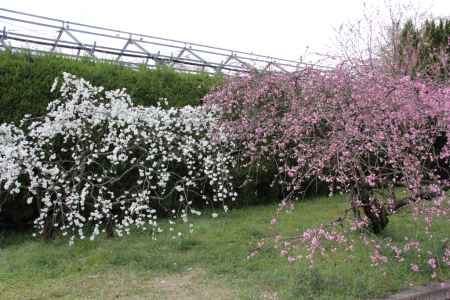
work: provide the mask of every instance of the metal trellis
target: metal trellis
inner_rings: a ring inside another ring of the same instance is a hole
[[[247,73],[255,70],[288,73],[295,72],[309,65],[298,61],[278,58],[223,48],[129,32],[102,27],[89,25],[31,14],[8,9],[0,8],[0,25],[3,29],[0,33],[0,51],[7,49],[14,51],[26,50],[36,54],[55,53],[74,58],[84,57],[109,61],[136,68],[142,65],[153,68],[159,65],[168,65],[177,70],[191,72],[204,72],[214,74],[218,73],[232,75]],[[314,66],[321,68],[327,68],[322,66]]]

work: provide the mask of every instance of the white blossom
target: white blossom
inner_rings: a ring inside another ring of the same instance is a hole
[[[47,115],[35,120],[23,119],[23,130],[10,124],[0,124],[0,193],[10,194],[25,191],[32,195],[25,202],[39,201],[41,209],[33,224],[41,235],[49,225],[70,237],[70,243],[74,242],[75,238],[92,240],[111,225],[118,237],[129,233],[132,226],[144,229],[149,225],[156,232],[162,231],[157,222],[158,210],[172,199],[179,199],[176,209],[171,209],[174,220],[181,211],[181,219],[188,222],[187,212],[200,216],[200,212],[191,207],[194,202],[189,198],[196,194],[206,203],[231,201],[236,199],[230,170],[234,165],[232,154],[234,145],[221,134],[219,139],[212,139],[212,129],[217,121],[217,112],[200,107],[164,108],[160,105],[153,107],[134,106],[125,90],[104,91],[103,87],[95,87],[83,79],[64,72],[60,90],[60,98],[49,103]],[[57,79],[51,89],[58,85]]]

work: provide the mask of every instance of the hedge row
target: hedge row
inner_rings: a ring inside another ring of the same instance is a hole
[[[137,71],[120,65],[103,62],[93,62],[86,59],[75,60],[52,55],[42,56],[33,56],[28,53],[12,53],[7,51],[0,53],[0,123],[7,122],[18,122],[25,114],[40,115],[44,114],[48,103],[52,100],[49,91],[55,77],[60,76],[62,72],[68,72],[82,77],[98,86],[103,86],[107,89],[126,88],[136,104],[147,106],[156,104],[160,98],[167,98],[170,106],[197,105],[202,97],[214,87],[222,83],[223,78],[206,74],[199,74],[179,73],[167,67],[150,70],[144,66]]]

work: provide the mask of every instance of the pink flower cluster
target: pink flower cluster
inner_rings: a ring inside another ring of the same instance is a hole
[[[372,70],[362,70],[354,72],[342,68],[326,73],[311,69],[303,71],[293,76],[278,74],[248,76],[232,81],[225,87],[207,96],[203,101],[208,104],[221,106],[222,112],[222,128],[241,145],[241,159],[245,164],[263,168],[269,165],[277,171],[274,175],[275,180],[284,184],[287,190],[301,192],[307,182],[314,178],[328,183],[333,191],[349,191],[356,185],[368,185],[369,189],[384,187],[390,184],[406,186],[415,196],[421,194],[424,187],[433,183],[433,188],[439,190],[443,182],[436,174],[434,162],[445,160],[449,157],[447,140],[440,146],[442,151],[437,155],[434,147],[438,137],[446,137],[449,129],[450,94],[448,88],[404,77],[394,77]]]
[[[261,174],[272,177],[273,183],[281,185],[285,192],[284,204],[304,193],[311,182],[319,181],[327,184],[331,192],[347,192],[356,218],[351,224],[351,232],[370,227],[377,234],[388,224],[388,216],[397,212],[405,205],[412,206],[411,213],[415,220],[422,216],[428,231],[435,216],[448,218],[450,202],[443,190],[449,186],[449,173],[450,95],[450,88],[436,83],[391,75],[377,70],[363,68],[350,70],[343,66],[327,72],[311,69],[306,69],[294,75],[276,74],[256,74],[230,81],[226,86],[205,97],[204,103],[221,109],[220,132],[225,132],[239,148],[239,161],[251,174]],[[347,245],[346,239],[337,232],[329,233],[323,226],[315,230],[306,231],[295,241],[308,244],[308,258],[312,261],[315,254],[326,252],[322,241],[337,241]],[[385,245],[393,254],[395,261],[402,262],[404,253],[417,246],[407,242],[405,250],[398,245]],[[374,264],[387,262],[387,257],[375,247],[371,258]],[[401,186],[407,196],[398,199],[398,190]],[[418,266],[412,266],[412,271],[419,270]],[[345,248],[354,248],[350,242]],[[287,251],[283,256],[292,257]]]

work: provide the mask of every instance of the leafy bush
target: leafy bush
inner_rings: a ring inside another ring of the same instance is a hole
[[[195,74],[179,73],[167,67],[150,70],[144,67],[138,70],[133,70],[129,68],[110,63],[94,62],[87,60],[78,61],[56,56],[33,56],[27,53],[12,53],[7,51],[0,54],[0,122],[19,122],[25,114],[40,115],[45,114],[48,103],[53,100],[52,96],[49,92],[49,88],[55,78],[63,72],[68,72],[82,77],[96,85],[103,86],[108,89],[126,88],[131,97],[136,100],[136,104],[147,106],[154,105],[162,98],[170,99],[170,106],[178,107],[186,105],[199,105],[199,99],[223,81],[221,77],[204,74]]]
[[[39,234],[52,239],[57,232],[70,236],[72,242],[77,237],[84,239],[88,233],[93,240],[103,229],[108,235],[129,233],[131,226],[159,231],[157,216],[163,214],[173,219],[180,218],[186,223],[190,214],[201,214],[195,208],[194,198],[203,205],[221,204],[226,209],[225,201],[235,199],[237,194],[233,191],[231,172],[233,161],[230,157],[233,145],[221,136],[212,141],[210,131],[216,120],[214,109],[187,107],[165,109],[160,106],[149,107],[135,106],[124,90],[107,91],[65,72],[61,88],[61,98],[49,103],[47,114],[42,117],[25,116],[20,129],[10,124],[0,125],[0,200],[12,195],[19,195],[38,208],[38,214],[34,221]],[[55,81],[52,90],[59,84]],[[91,225],[91,232],[86,225]]]

